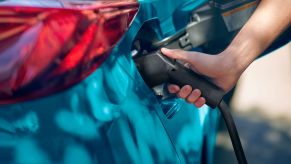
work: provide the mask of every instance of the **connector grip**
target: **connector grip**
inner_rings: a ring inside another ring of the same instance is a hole
[[[223,96],[224,96],[225,92],[214,84],[204,77],[183,66],[183,65],[178,62],[163,55],[158,51],[136,58],[135,57],[135,62],[140,73],[143,78],[149,87],[153,87],[161,84],[167,82],[179,85],[181,87],[185,85],[191,85],[193,89],[200,89],[202,95],[206,100],[206,104],[213,108],[217,107],[222,100]]]
[[[186,68],[178,63],[177,63],[174,68],[168,71],[169,78],[168,82],[179,85],[181,87],[185,85],[189,85],[194,89],[199,89],[201,92],[202,98],[203,96],[206,100],[206,104],[212,108],[214,108],[218,106],[222,100],[223,96],[224,96],[225,92],[207,79],[201,75],[198,74]]]

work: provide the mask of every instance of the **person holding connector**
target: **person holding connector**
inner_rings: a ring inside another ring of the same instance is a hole
[[[188,67],[197,73],[209,77],[211,81],[226,92],[230,91],[234,86],[243,72],[282,32],[290,26],[291,22],[291,0],[261,0],[259,5],[255,12],[229,45],[224,51],[216,55],[210,55],[198,52],[180,50],[176,49],[171,50],[162,47],[161,51],[165,56],[186,62]],[[205,98],[201,96],[201,92],[199,89],[193,88],[189,85],[186,85],[181,88],[177,85],[171,83],[168,87],[169,92],[173,94],[177,94],[177,96],[186,100],[190,103],[192,103],[198,108],[204,105],[206,102]]]

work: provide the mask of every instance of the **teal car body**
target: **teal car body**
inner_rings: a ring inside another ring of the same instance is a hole
[[[84,80],[70,88],[55,94],[41,98],[9,105],[0,105],[0,163],[66,163],[70,164],[77,163],[87,164],[94,163],[143,163],[147,164],[154,163],[212,163],[215,143],[216,131],[219,115],[217,111],[205,106],[198,110],[193,106],[178,98],[172,98],[165,100],[158,100],[152,91],[144,82],[136,68],[131,55],[131,49],[134,39],[144,23],[152,20],[152,28],[160,39],[168,37],[187,25],[191,12],[204,4],[207,0],[139,0],[140,8],[128,31],[119,42],[104,63],[93,73]],[[173,118],[169,119],[163,113],[164,108],[180,110]]]

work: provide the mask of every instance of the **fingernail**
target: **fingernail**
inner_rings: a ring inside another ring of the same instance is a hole
[[[185,88],[188,92],[189,91],[193,89],[192,88],[190,85],[186,85]]]
[[[172,50],[165,48],[161,48],[161,51],[166,52],[170,52]]]
[[[169,87],[169,92],[171,93],[173,93],[177,90],[173,87]]]
[[[168,89],[170,93],[175,93],[179,91],[179,88],[175,86],[169,86]]]
[[[203,97],[201,97],[194,103],[197,108],[199,108],[203,106],[206,102],[205,98]]]
[[[200,96],[201,92],[199,89],[194,89],[193,91],[195,94]]]
[[[189,69],[190,69],[191,65],[190,63],[185,63],[184,66],[185,67]]]

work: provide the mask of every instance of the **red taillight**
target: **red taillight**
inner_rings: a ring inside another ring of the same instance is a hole
[[[33,98],[50,94],[68,87],[88,76],[91,73],[104,61],[114,46],[126,31],[138,9],[138,4],[130,0],[123,0],[123,1],[104,3],[99,3],[88,7],[62,8],[12,7],[0,7],[0,104],[5,104]]]

